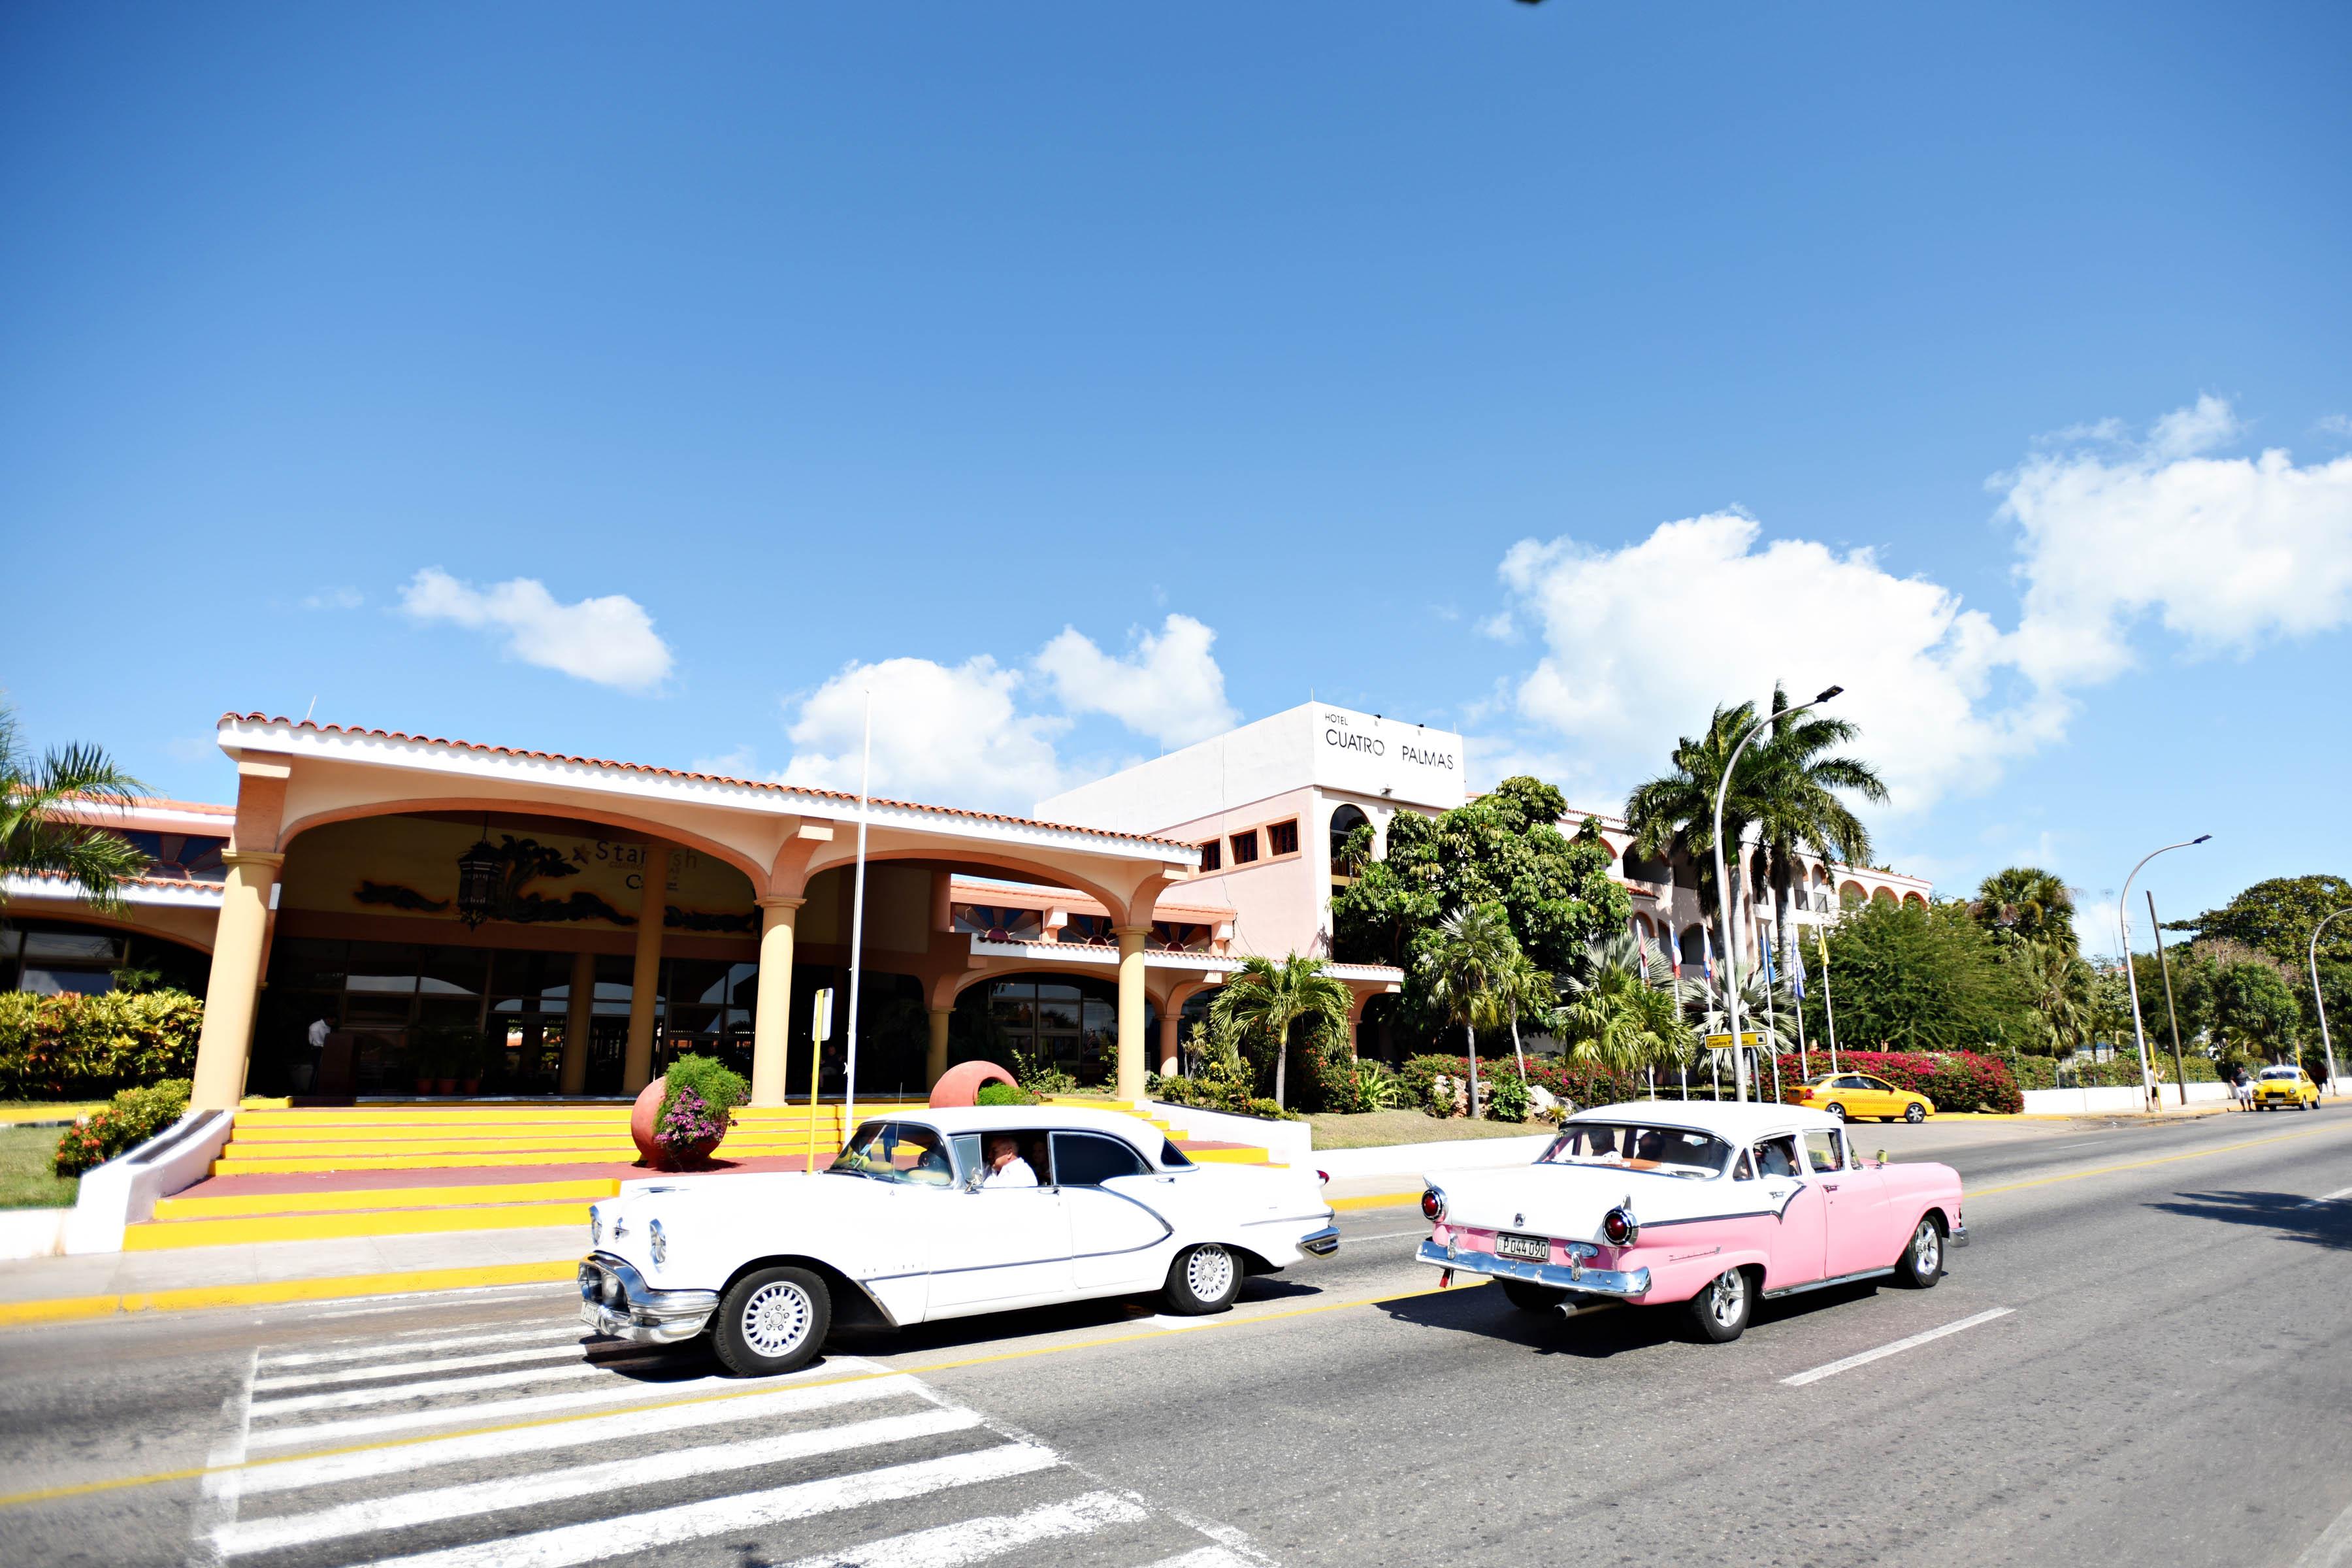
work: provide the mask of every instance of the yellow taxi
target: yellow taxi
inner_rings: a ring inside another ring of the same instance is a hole
[[[1934,1103],[1926,1096],[1898,1088],[1874,1075],[1847,1072],[1822,1078],[1801,1087],[1799,1103],[1826,1111],[1845,1121],[1865,1118],[1876,1118],[1918,1123],[1936,1113]]]
[[[2255,1081],[2252,1090],[2252,1103],[2257,1110],[2316,1110],[2320,1098],[2318,1087],[2307,1074],[2295,1066],[2277,1066],[2263,1069]]]

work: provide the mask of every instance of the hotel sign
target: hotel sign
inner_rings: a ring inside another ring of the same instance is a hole
[[[1458,734],[1346,710],[1321,706],[1307,711],[1315,731],[1316,781],[1321,786],[1446,809],[1461,805],[1465,796],[1462,739]]]

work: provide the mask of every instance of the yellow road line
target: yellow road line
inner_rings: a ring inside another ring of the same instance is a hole
[[[246,1460],[235,1465],[199,1467],[90,1481],[0,1495],[0,1509],[66,1498],[196,1479],[215,1474],[263,1468],[274,1465],[567,1424],[610,1415],[609,1409],[588,1411]],[[834,1386],[901,1376],[919,1376],[952,1370],[1220,1329],[1231,1329],[1433,1295],[1446,1288],[1427,1287],[1247,1316],[1213,1318],[1195,1324],[1161,1327],[1135,1333],[1011,1351],[911,1366],[890,1367],[790,1385],[796,1388]],[[725,1402],[774,1392],[777,1385],[762,1382],[742,1389],[627,1406],[630,1414]],[[1457,1290],[1477,1289],[1481,1280],[1452,1288]]]
[[[184,1310],[318,1300],[568,1280],[576,1277],[577,1259],[394,1273],[331,1277],[137,1292],[0,1302],[0,1326],[29,1325],[101,1317],[142,1310]]]

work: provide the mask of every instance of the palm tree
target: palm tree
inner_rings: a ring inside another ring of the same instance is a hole
[[[1211,1020],[1221,1035],[1231,1039],[1255,1038],[1270,1044],[1275,1060],[1275,1099],[1278,1106],[1285,1103],[1289,1041],[1293,1025],[1307,1022],[1312,1040],[1326,1045],[1335,1037],[1345,1039],[1351,996],[1345,985],[1323,973],[1324,961],[1292,953],[1280,963],[1259,955],[1244,959],[1243,966],[1220,990],[1210,1005]]]
[[[1713,914],[1718,901],[1712,873],[1716,795],[1727,761],[1756,716],[1753,702],[1715,709],[1706,731],[1697,739],[1680,738],[1670,756],[1672,771],[1636,786],[1628,797],[1624,816],[1635,837],[1628,854],[1656,859],[1672,851],[1685,855],[1696,867],[1702,913]],[[1765,766],[1761,752],[1752,745],[1741,760],[1725,800],[1723,819],[1727,865],[1737,868],[1747,828],[1756,818],[1759,804],[1755,784]]]
[[[0,703],[0,876],[42,873],[62,876],[97,910],[110,912],[121,907],[120,886],[144,871],[148,858],[118,833],[60,816],[63,807],[77,801],[103,807],[119,807],[144,794],[144,785],[117,767],[100,748],[76,743],[35,758],[24,744],[13,709]]]
[[[1738,991],[1743,1032],[1759,1034],[1763,1048],[1777,1058],[1783,1043],[1767,1019],[1779,1010],[1767,1005],[1776,1001],[1784,1007],[1793,1005],[1793,999],[1784,986],[1768,984],[1759,968],[1743,973]],[[1698,1032],[1706,1035],[1727,1035],[1730,1029],[1729,991],[1722,976],[1685,980],[1683,1002],[1686,1011],[1696,1017]],[[1760,1099],[1763,1084],[1756,1085]]]
[[[1771,700],[1769,736],[1750,749],[1759,754],[1759,769],[1752,786],[1744,776],[1735,785],[1751,791],[1749,808],[1758,831],[1762,871],[1771,889],[1778,950],[1786,954],[1794,935],[1790,893],[1797,871],[1800,848],[1809,849],[1822,860],[1867,865],[1872,848],[1870,834],[1837,792],[1850,792],[1874,805],[1887,800],[1887,789],[1874,767],[1853,756],[1823,754],[1853,740],[1860,731],[1853,723],[1815,710],[1790,718],[1786,692],[1777,680]]]
[[[2022,866],[2005,868],[1983,879],[1969,911],[2001,945],[2032,944],[2055,945],[2069,953],[2079,950],[2072,921],[2074,904],[2072,893],[2058,876],[2041,868]]]
[[[1507,1015],[1517,1065],[1522,1080],[1528,1076],[1518,1026],[1522,1015],[1549,1022],[1557,1010],[1558,992],[1553,976],[1520,952],[1500,976],[1496,989],[1500,1002]]]
[[[1465,1026],[1468,1042],[1470,1119],[1480,1117],[1475,1029],[1480,1023],[1492,1021],[1501,1011],[1499,990],[1513,963],[1522,957],[1501,905],[1487,902],[1457,910],[1442,921],[1416,962],[1430,1002],[1448,1021]]]
[[[1624,933],[1592,945],[1579,972],[1562,982],[1559,1022],[1571,1057],[1625,1070],[1684,1062],[1695,1045],[1694,1032],[1685,1020],[1667,966],[1661,958],[1648,957],[1638,939]]]

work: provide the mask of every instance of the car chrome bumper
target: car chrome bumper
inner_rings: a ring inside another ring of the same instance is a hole
[[[1340,1241],[1340,1234],[1335,1226],[1328,1226],[1301,1237],[1297,1245],[1302,1251],[1318,1257],[1329,1257],[1338,1251]]]
[[[691,1338],[702,1331],[718,1308],[719,1293],[708,1290],[658,1290],[651,1289],[633,1265],[609,1254],[596,1253],[582,1262],[578,1271],[582,1322],[604,1334],[636,1343],[670,1344]]]
[[[1954,1247],[1965,1247],[1969,1245],[1970,1237],[1969,1230],[1964,1222],[1953,1224],[1947,1239],[1948,1245]]]
[[[1430,1240],[1423,1241],[1418,1248],[1417,1261],[1448,1269],[1519,1280],[1578,1294],[1638,1300],[1648,1294],[1652,1278],[1646,1267],[1622,1272],[1501,1258],[1491,1253],[1462,1250]]]

